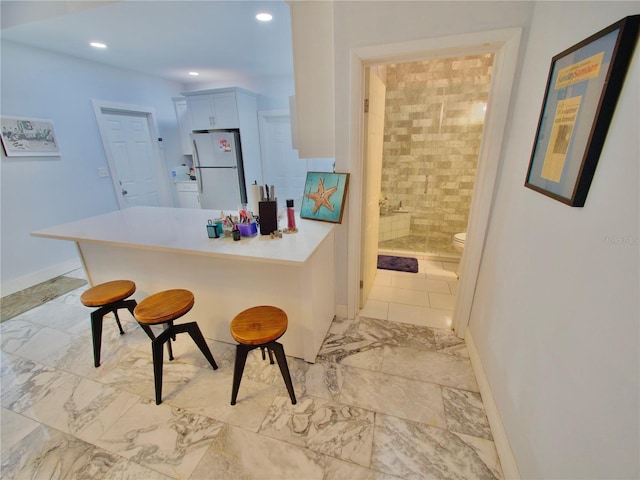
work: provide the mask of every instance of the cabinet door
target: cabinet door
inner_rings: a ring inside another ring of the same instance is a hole
[[[199,196],[198,192],[178,192],[177,197],[178,195],[178,200],[179,208],[194,208],[198,209],[201,208],[200,205]]]
[[[212,128],[212,119],[213,115],[210,97],[209,95],[195,95],[187,97],[187,106],[191,121],[191,126],[193,130],[207,130]]]
[[[238,112],[235,93],[230,92],[228,93],[218,93],[210,95],[213,113],[213,118],[212,127],[218,129],[224,129],[239,128]]]

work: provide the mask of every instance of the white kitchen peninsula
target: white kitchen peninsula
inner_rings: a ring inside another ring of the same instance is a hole
[[[334,228],[333,224],[298,219],[299,232],[273,239],[269,236],[244,237],[238,242],[228,237],[209,239],[206,230],[207,220],[219,215],[219,211],[154,207],[134,207],[32,232],[34,236],[74,241],[91,285],[117,279],[132,279],[138,287],[134,297],[139,301],[149,295],[165,289],[180,288],[191,290],[196,298],[194,308],[185,316],[185,320],[197,321],[205,337],[235,344],[229,332],[230,321],[237,313],[252,306],[273,305],[283,309],[289,317],[288,330],[281,339],[287,354],[313,363],[335,313]]]

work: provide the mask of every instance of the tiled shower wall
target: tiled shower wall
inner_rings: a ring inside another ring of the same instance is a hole
[[[402,207],[411,212],[411,235],[425,236],[425,252],[450,253],[453,234],[466,231],[483,128],[484,112],[489,92],[493,61],[493,54],[455,58],[435,59],[421,62],[385,65],[377,70],[386,85],[385,124],[381,188],[391,207],[396,208],[402,201]]]

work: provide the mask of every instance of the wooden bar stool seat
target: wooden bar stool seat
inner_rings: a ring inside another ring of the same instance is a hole
[[[101,345],[102,335],[103,317],[108,313],[113,312],[121,335],[124,334],[117,310],[124,308],[128,309],[132,315],[137,304],[134,299],[126,300],[129,297],[136,291],[136,286],[134,282],[129,280],[116,280],[96,285],[85,291],[81,296],[81,302],[88,307],[98,307],[98,309],[91,313],[91,321],[94,356],[94,365],[97,369],[100,365]]]
[[[150,296],[139,303],[133,313],[137,321],[150,338],[152,342],[156,404],[161,404],[163,353],[163,346],[166,342],[169,355],[169,359],[173,360],[171,345],[171,339],[175,340],[178,333],[188,333],[214,369],[218,367],[206,342],[196,322],[174,325],[173,321],[181,317],[191,310],[194,304],[194,297],[191,291],[180,289],[174,289],[160,292]],[[151,325],[163,325],[164,331],[156,337],[151,329]]]
[[[271,306],[256,306],[243,311],[234,317],[230,326],[231,335],[237,341],[232,393],[231,405],[235,405],[240,384],[245,365],[248,352],[257,348],[261,348],[263,361],[265,357],[265,349],[269,352],[270,364],[274,363],[272,353],[275,355],[293,405],[297,403],[283,347],[280,343],[276,342],[287,330],[288,320],[286,313],[279,308]]]

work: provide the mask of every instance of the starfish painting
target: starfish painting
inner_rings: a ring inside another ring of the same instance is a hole
[[[307,193],[305,196],[310,199],[315,203],[313,210],[313,214],[316,214],[320,207],[324,206],[332,212],[334,211],[334,207],[329,200],[330,196],[335,193],[338,189],[338,185],[325,190],[322,178],[318,178],[318,190],[314,192]]]

